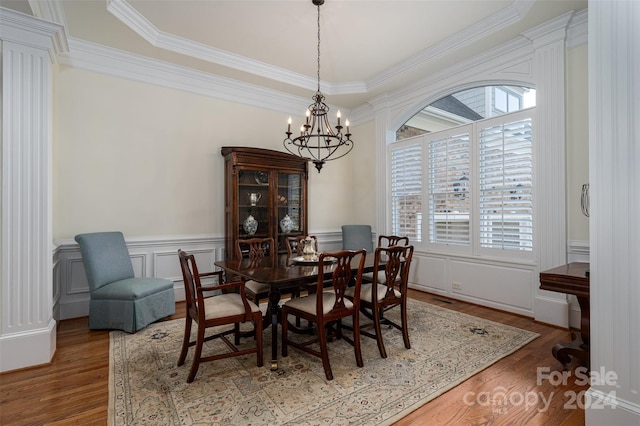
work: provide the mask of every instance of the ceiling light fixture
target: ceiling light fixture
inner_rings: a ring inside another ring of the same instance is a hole
[[[327,116],[329,108],[324,102],[325,97],[320,90],[320,5],[324,4],[324,0],[312,0],[313,4],[317,6],[317,33],[318,37],[317,50],[317,92],[312,98],[314,102],[307,108],[305,122],[300,128],[300,135],[292,139],[291,125],[293,120],[289,116],[286,137],[283,142],[286,149],[293,154],[313,161],[319,173],[325,162],[343,157],[353,149],[353,143],[350,138],[349,121],[345,120],[346,132],[342,134],[341,115],[340,111],[337,112],[337,124],[334,132]]]

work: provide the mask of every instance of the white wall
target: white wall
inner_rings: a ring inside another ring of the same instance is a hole
[[[567,104],[566,113],[567,151],[566,155],[567,169],[567,223],[568,241],[589,242],[589,219],[582,214],[580,201],[582,185],[589,182],[589,148],[588,143],[589,139],[588,124],[588,84],[587,45],[582,45],[567,51],[566,74]]]
[[[138,82],[63,66],[55,76],[54,123],[53,231],[55,240],[68,239],[79,233],[106,230],[121,230],[127,236],[223,234],[223,175],[224,165],[220,150],[222,146],[254,146],[284,151],[282,144],[288,116],[281,113],[155,85]],[[340,225],[351,221],[353,206],[356,200],[364,211],[373,211],[373,206],[361,206],[372,198],[354,200],[351,181],[352,176],[351,163],[361,149],[357,148],[351,156],[327,163],[321,174],[311,166],[309,184],[309,218],[312,229],[339,229]],[[357,127],[353,129],[355,140],[360,137]]]

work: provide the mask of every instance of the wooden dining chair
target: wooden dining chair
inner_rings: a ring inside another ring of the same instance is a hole
[[[273,256],[275,253],[273,238],[252,238],[250,239],[240,239],[236,240],[236,250],[235,257],[238,259],[247,258],[253,261],[257,261],[266,256]],[[262,283],[252,280],[247,280],[245,284],[245,289],[248,298],[258,305],[262,302],[268,300],[270,290],[270,286],[266,283]]]
[[[300,243],[308,237],[310,237],[313,241],[315,253],[319,252],[318,251],[318,241],[316,236],[312,235],[297,235],[299,236],[287,237],[286,240],[287,255],[290,258],[297,256],[302,256],[303,252],[304,244]]]
[[[317,288],[315,293],[289,300],[282,307],[282,357],[288,356],[288,350],[289,346],[321,358],[327,380],[333,379],[327,348],[327,325],[335,324],[336,338],[343,338],[354,347],[357,367],[363,367],[363,362],[360,345],[359,308],[359,297],[366,252],[363,248],[359,250],[346,250],[330,253],[323,253],[319,256]],[[309,340],[300,342],[288,339],[289,327],[288,319],[289,315],[305,319],[310,322],[315,323],[317,335]],[[342,334],[342,318],[351,317],[353,326],[353,340]],[[332,285],[330,289],[324,289],[324,274],[332,269],[331,279]],[[353,298],[349,299],[345,298],[345,292],[351,283],[356,291]],[[358,267],[352,270],[352,260],[357,263]],[[319,343],[319,351],[311,346]]]
[[[407,236],[385,235],[378,235],[378,247],[389,247],[399,245],[409,246],[409,239]]]
[[[408,332],[407,305],[408,279],[414,246],[393,246],[391,247],[378,247],[375,252],[374,263],[374,269],[379,270],[381,263],[384,262],[384,280],[378,280],[378,274],[373,274],[373,283],[363,283],[359,292],[359,299],[360,311],[373,322],[361,325],[361,334],[377,340],[379,351],[382,358],[386,359],[387,355],[381,332],[381,324],[383,323],[394,327],[402,332],[405,348],[410,349],[410,344]],[[401,319],[400,324],[393,322],[383,315],[386,311],[399,306]],[[352,300],[357,300],[358,290],[351,287],[346,290],[346,297]],[[369,332],[364,329],[373,327],[374,333]]]
[[[186,301],[185,331],[182,348],[177,365],[182,366],[185,361],[189,347],[196,345],[192,363],[187,382],[191,383],[196,376],[200,363],[226,358],[256,353],[258,367],[263,366],[263,338],[262,313],[257,305],[246,298],[245,289],[245,283],[241,281],[228,283],[222,283],[222,271],[199,273],[194,256],[178,249],[178,254],[184,282]],[[255,338],[255,346],[247,349],[239,349],[240,333],[240,323],[253,321]],[[202,357],[203,342],[220,338],[231,351]],[[219,332],[205,338],[205,329],[234,323],[234,328]],[[217,285],[211,286],[203,286],[200,279],[217,277]],[[195,341],[191,341],[191,329],[193,320],[197,325],[197,335]],[[226,336],[234,333],[234,345],[230,342]],[[231,292],[223,292],[231,288]]]
[[[313,247],[316,253],[318,253],[318,241],[316,236],[312,235],[297,235],[299,236],[287,237],[286,240],[287,256],[289,260],[298,256],[303,256],[304,245],[302,241],[309,237],[313,240]],[[292,297],[298,297],[301,291],[305,291],[310,294],[316,291],[315,283],[312,284],[301,282],[299,287],[296,291],[292,291]],[[296,328],[301,326],[300,318],[296,317]]]
[[[389,247],[397,245],[409,246],[409,238],[405,236],[387,235],[379,235],[377,247]],[[363,282],[372,282],[373,278],[374,272],[368,272],[363,274]],[[383,284],[386,277],[384,271],[378,271],[378,282]]]

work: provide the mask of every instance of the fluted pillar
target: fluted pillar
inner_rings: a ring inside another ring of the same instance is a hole
[[[567,29],[572,14],[568,13],[523,34],[532,40],[534,51],[533,65],[537,83],[536,88],[536,129],[534,149],[534,155],[538,160],[536,168],[536,191],[544,196],[544,202],[538,207],[536,230],[536,242],[539,271],[566,264],[566,193],[564,183],[566,170],[565,147],[565,45]],[[534,311],[536,320],[565,327],[569,327],[569,305],[565,294],[538,289],[540,285],[535,281],[536,293]]]
[[[55,351],[56,339],[55,321],[53,317],[52,238],[52,191],[51,186],[52,140],[52,65],[56,54],[65,46],[66,40],[60,26],[0,7],[0,38],[2,42],[2,194],[1,217],[2,221],[0,346],[0,371],[6,371],[49,362]]]
[[[640,2],[628,0],[615,1],[589,1],[588,20],[589,90],[589,179],[591,196],[590,211],[590,279],[591,369],[593,375],[585,406],[586,425],[640,425],[640,171],[640,20]]]

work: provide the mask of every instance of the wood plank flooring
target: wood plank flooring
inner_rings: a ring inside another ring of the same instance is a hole
[[[589,387],[576,382],[575,371],[563,384],[561,378],[561,365],[551,356],[551,349],[556,343],[571,340],[569,331],[538,323],[528,318],[412,290],[412,298],[539,333],[540,337],[517,352],[505,358],[397,422],[395,426],[424,425],[584,425],[583,394]],[[0,374],[0,425],[103,425],[107,423],[109,350],[109,332],[88,330],[86,318],[59,321],[57,333],[57,350],[51,364]],[[537,368],[547,369],[553,380],[538,380]],[[185,317],[184,302],[178,302],[176,314],[169,319]]]

